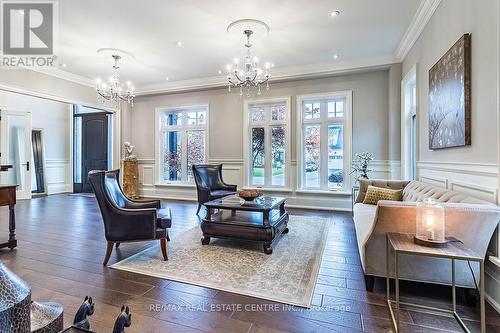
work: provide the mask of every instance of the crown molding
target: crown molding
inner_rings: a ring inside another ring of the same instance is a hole
[[[393,56],[375,58],[348,61],[285,67],[286,68],[276,68],[270,81],[272,83],[294,80],[306,79],[354,73],[387,68],[391,65],[401,61]],[[136,96],[142,96],[158,94],[182,92],[204,89],[219,88],[227,86],[227,82],[223,75],[158,83],[138,87],[136,91]],[[85,86],[95,88],[94,81],[86,77],[56,68],[26,68],[29,70],[72,82]]]
[[[430,19],[441,2],[441,0],[423,0],[417,10],[405,33],[399,43],[395,51],[395,55],[398,60],[402,62],[420,35]]]
[[[95,82],[89,78],[76,74],[65,71],[55,67],[49,68],[34,67],[32,68],[26,68],[26,69],[43,74],[51,76],[89,87],[95,88]]]
[[[272,83],[294,80],[323,77],[337,75],[387,68],[394,63],[399,63],[399,59],[391,56],[385,57],[332,63],[314,64],[281,68],[276,68],[270,81]],[[204,89],[219,88],[227,86],[227,81],[222,75],[220,76],[215,76],[185,80],[165,82],[156,84],[146,85],[138,88],[136,92],[136,96],[142,96],[158,94],[182,92]]]

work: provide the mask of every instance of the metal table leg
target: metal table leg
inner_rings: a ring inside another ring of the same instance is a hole
[[[455,259],[451,259],[452,269],[452,301],[453,313],[456,314],[456,291],[455,272]]]
[[[395,253],[395,283],[396,303],[396,333],[400,332],[399,326],[400,326],[399,320],[400,314],[400,305],[399,284],[399,255],[397,251]]]
[[[485,309],[485,291],[484,270],[484,260],[479,261],[480,267],[480,311],[481,329],[481,333],[486,333]]]
[[[389,268],[389,249],[390,251],[389,244],[389,239],[387,235],[386,238],[386,298],[390,308],[390,287]]]

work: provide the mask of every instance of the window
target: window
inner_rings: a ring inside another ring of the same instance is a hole
[[[402,127],[402,155],[402,179],[417,179],[417,169],[418,125],[417,109],[418,109],[417,83],[416,76],[416,66],[414,66],[403,79],[402,84],[402,97],[403,107],[401,115]]]
[[[301,132],[299,145],[300,175],[299,183],[302,189],[321,190],[346,190],[350,183],[350,178],[345,176],[349,174],[350,159],[351,117],[350,109],[351,105],[351,91],[315,96],[298,96],[298,110],[300,110],[298,118],[298,128]]]
[[[157,109],[156,120],[158,132],[156,137],[158,141],[157,166],[157,170],[158,182],[163,184],[176,183],[193,183],[192,165],[205,163],[207,159],[208,115],[208,105],[194,106],[174,108],[163,108]]]
[[[247,138],[245,143],[247,179],[246,184],[251,187],[285,187],[288,185],[289,163],[289,131],[288,127],[289,117],[289,98],[281,99],[258,101],[245,101],[245,118]]]

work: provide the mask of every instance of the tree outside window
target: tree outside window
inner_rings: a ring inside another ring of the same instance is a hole
[[[287,136],[288,132],[287,128],[288,110],[286,102],[271,102],[267,103],[261,103],[249,104],[248,108],[249,112],[248,116],[249,128],[249,186],[282,187],[287,185],[286,177],[287,173]]]
[[[160,173],[159,177],[160,182],[182,182],[193,183],[192,167],[193,165],[205,163],[207,158],[206,154],[207,148],[207,125],[208,107],[204,106],[191,107],[167,109],[158,109],[158,121],[161,126],[160,157],[161,164],[159,167]]]

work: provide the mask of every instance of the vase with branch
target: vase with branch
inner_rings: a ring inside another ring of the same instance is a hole
[[[373,158],[373,153],[363,152],[360,154],[356,153],[354,158],[352,161],[351,170],[350,175],[355,174],[356,184],[358,183],[360,179],[369,179],[368,173],[374,170],[369,169],[369,165]]]

